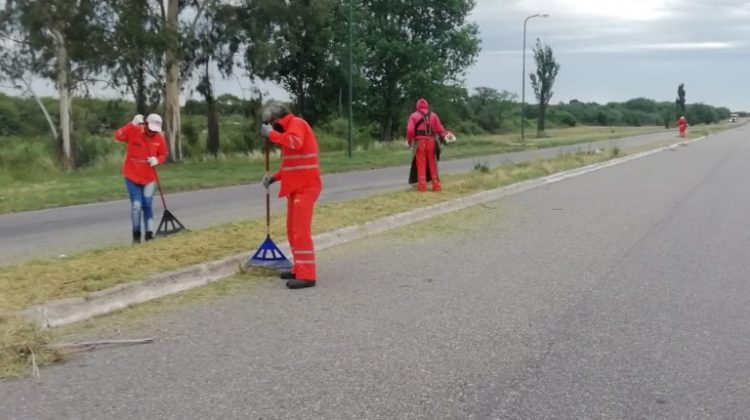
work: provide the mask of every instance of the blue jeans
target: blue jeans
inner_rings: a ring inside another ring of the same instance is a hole
[[[152,182],[146,185],[137,184],[126,178],[125,180],[129,195],[131,204],[131,211],[132,229],[134,233],[141,233],[141,213],[143,213],[143,217],[146,227],[146,231],[153,232],[154,228],[153,211],[152,206],[156,183]]]

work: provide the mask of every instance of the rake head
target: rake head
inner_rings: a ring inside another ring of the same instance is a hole
[[[161,221],[157,229],[156,235],[165,236],[177,233],[187,229],[172,213],[165,209]]]
[[[283,272],[286,271],[290,271],[293,265],[291,261],[286,258],[283,253],[268,235],[264,241],[254,254],[250,257],[246,263],[246,267],[258,267],[278,270]]]

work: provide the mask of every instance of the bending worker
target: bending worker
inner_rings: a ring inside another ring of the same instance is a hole
[[[264,176],[263,185],[267,188],[276,181],[281,181],[279,197],[287,197],[287,236],[293,256],[293,267],[290,273],[285,273],[280,276],[287,281],[286,285],[290,290],[315,286],[317,278],[315,254],[311,228],[314,207],[322,189],[322,182],[320,174],[318,148],[316,137],[310,125],[303,119],[294,115],[281,103],[273,101],[264,106],[262,114],[261,136],[282,147],[281,169],[271,176]]]

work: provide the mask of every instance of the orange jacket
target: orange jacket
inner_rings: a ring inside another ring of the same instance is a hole
[[[163,136],[159,132],[152,136],[146,136],[143,127],[131,123],[129,123],[114,132],[114,137],[116,141],[127,143],[126,154],[122,168],[122,172],[125,177],[137,184],[144,185],[151,183],[156,179],[155,171],[148,163],[147,158],[153,156],[157,158],[159,164],[163,164],[167,158],[168,150]]]
[[[269,140],[281,146],[282,150],[281,163],[281,169],[274,174],[275,178],[281,182],[279,197],[284,197],[300,189],[308,187],[322,188],[322,184],[320,172],[319,149],[315,135],[312,129],[306,121],[291,114],[287,115],[278,122],[284,129],[283,133],[273,130],[269,136]]]

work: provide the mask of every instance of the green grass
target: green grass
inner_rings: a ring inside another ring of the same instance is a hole
[[[0,213],[5,213],[32,210],[126,198],[124,182],[120,172],[121,155],[115,154],[99,160],[90,166],[71,172],[58,172],[51,169],[48,161],[43,170],[26,169],[20,173],[0,173]],[[461,138],[456,144],[446,148],[441,158],[445,160],[492,154],[626,137],[665,130],[657,127],[630,128],[626,127],[575,127],[548,130],[546,137],[537,138],[532,134],[522,143],[518,134],[480,136]],[[177,164],[166,165],[160,168],[160,176],[166,193],[251,183],[259,180],[264,172],[262,155],[257,153],[252,155],[221,156],[215,159],[196,159]],[[411,152],[398,141],[391,144],[372,143],[365,149],[361,147],[355,150],[351,159],[342,151],[322,153],[321,164],[325,173],[332,173],[409,164]],[[278,157],[274,156],[271,169],[278,167]]]
[[[63,259],[42,260],[0,268],[0,313],[14,310],[55,299],[78,296],[144,277],[150,274],[172,270],[188,265],[249,251],[258,245],[265,236],[264,218],[226,224],[202,230],[187,232],[137,246],[117,246],[88,251]],[[503,166],[494,169],[475,171],[465,175],[444,177],[444,192],[437,194],[416,194],[411,189],[343,202],[323,203],[316,207],[314,233],[320,233],[347,226],[358,225],[374,219],[467,195],[482,190],[493,188],[610,158],[611,154],[566,154],[555,159]],[[272,218],[272,235],[277,238],[284,238],[285,215],[279,214]]]

